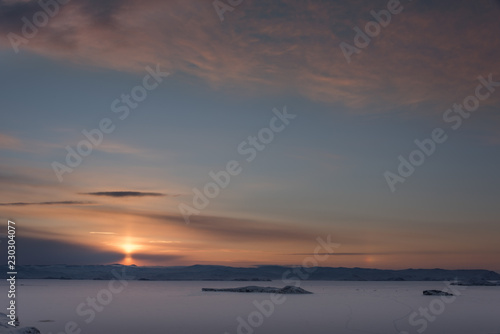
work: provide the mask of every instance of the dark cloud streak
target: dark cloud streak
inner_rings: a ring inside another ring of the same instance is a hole
[[[130,257],[134,260],[151,261],[149,262],[161,263],[165,264],[171,261],[176,260],[182,259],[184,256],[180,255],[168,254],[153,254],[135,253]]]
[[[117,198],[126,197],[158,197],[167,196],[166,194],[154,192],[149,192],[129,191],[110,191],[106,192],[96,192],[82,193],[80,194],[89,195],[99,196],[114,197],[119,197]]]
[[[19,235],[16,237],[17,253],[17,260],[18,264],[46,265],[65,264],[79,265],[94,264],[107,264],[119,262],[126,256],[121,252],[105,251],[97,250],[91,246],[82,245],[53,239],[44,239]],[[3,240],[0,248],[5,249],[6,254],[7,241]],[[5,264],[7,259],[0,259],[0,264]]]
[[[429,254],[427,255],[442,254],[447,254],[450,252],[432,251],[409,251],[401,252],[395,251],[393,252],[353,252],[335,253],[337,252],[329,253],[294,253],[288,255],[300,256],[321,255],[344,256],[364,256],[385,255],[412,255]]]

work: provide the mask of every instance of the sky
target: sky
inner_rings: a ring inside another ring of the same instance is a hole
[[[318,265],[336,267],[486,269],[500,271],[499,217],[500,81],[500,2],[491,0],[467,1],[393,0],[385,1],[281,0],[261,2],[248,0],[136,0],[99,0],[59,1],[0,0],[0,214],[2,243],[6,245],[7,219],[16,222],[18,264],[128,264],[165,266],[203,264],[246,266],[269,264],[298,265],[317,248],[319,238],[340,244],[333,255]]]

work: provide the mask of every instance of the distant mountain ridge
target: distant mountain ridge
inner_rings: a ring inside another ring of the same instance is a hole
[[[393,270],[360,268],[328,267],[317,267],[301,277],[300,273],[307,273],[304,269],[297,267],[292,267],[272,265],[266,265],[247,268],[212,265],[203,265],[164,267],[150,267],[126,266],[118,264],[111,265],[31,265],[17,266],[17,279],[66,279],[89,280],[108,280],[114,278],[113,272],[118,273],[124,273],[136,280],[155,280],[159,281],[178,280],[258,281],[282,280],[284,276],[288,279],[348,281],[446,281],[479,279],[483,280],[500,281],[500,274],[487,270],[456,270],[434,269],[415,269]],[[6,266],[0,266],[4,272],[8,271]]]

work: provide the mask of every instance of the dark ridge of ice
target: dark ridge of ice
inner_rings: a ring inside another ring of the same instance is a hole
[[[299,287],[291,286],[286,286],[282,288],[272,287],[248,286],[244,287],[215,289],[217,288],[202,288],[202,291],[219,292],[227,292],[250,293],[267,293],[288,294],[311,294],[313,293]]]
[[[424,290],[423,293],[423,295],[436,296],[455,296],[451,293],[445,292],[446,291],[436,290]]]

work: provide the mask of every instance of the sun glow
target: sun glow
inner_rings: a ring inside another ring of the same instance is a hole
[[[133,244],[129,243],[126,243],[122,245],[122,247],[126,254],[130,254],[135,250],[137,249],[137,246]]]
[[[121,248],[127,256],[129,256],[138,249],[141,248],[129,237],[127,237],[120,245]]]
[[[120,247],[123,251],[125,255],[125,257],[122,262],[122,264],[129,265],[133,264],[134,262],[131,254],[141,247],[132,241],[130,237],[128,237],[119,245]]]
[[[134,264],[134,262],[131,256],[129,255],[128,255],[123,259],[122,264],[126,265],[130,265]]]

